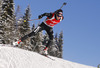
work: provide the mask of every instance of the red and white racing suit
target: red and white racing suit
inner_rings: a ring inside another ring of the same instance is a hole
[[[60,19],[61,20],[56,20],[55,15],[55,13],[53,13],[52,16],[52,18],[47,17],[44,22],[47,26],[51,27],[55,27],[53,26],[57,24],[63,19],[63,15]]]

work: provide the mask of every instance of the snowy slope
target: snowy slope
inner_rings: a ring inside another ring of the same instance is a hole
[[[56,60],[54,61],[37,53],[24,50],[17,48],[4,46],[0,46],[0,68],[94,68],[96,67],[88,66],[72,62],[58,58],[54,57],[51,57]]]

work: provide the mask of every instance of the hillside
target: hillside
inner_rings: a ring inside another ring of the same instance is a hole
[[[37,53],[24,50],[17,48],[4,46],[0,46],[0,68],[95,68],[97,67],[88,66],[84,65],[69,61],[54,57],[49,56],[52,58],[56,60],[52,60]]]

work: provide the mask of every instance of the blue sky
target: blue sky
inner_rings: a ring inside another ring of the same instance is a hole
[[[64,37],[63,52],[63,58],[67,60],[75,62],[92,66],[96,66],[95,67],[99,64],[100,64],[100,0],[15,0],[15,7],[17,7],[17,5],[20,5],[21,9],[21,12],[24,13],[27,6],[30,5],[31,11],[31,15],[32,13],[31,19],[37,19],[39,15],[45,12],[52,12],[60,8],[64,1],[65,2],[69,3],[67,5],[63,7],[64,14],[64,19],[61,23],[57,24],[54,28],[54,33],[59,33],[63,30]],[[45,17],[40,21],[42,22]],[[35,23],[37,22],[38,24],[38,21],[35,21]]]

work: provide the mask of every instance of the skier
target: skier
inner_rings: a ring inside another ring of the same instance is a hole
[[[45,48],[44,49],[44,53],[47,54],[48,47],[53,44],[53,29],[54,25],[58,24],[62,19],[63,21],[64,16],[63,18],[63,10],[61,9],[56,10],[55,12],[51,13],[45,13],[38,16],[39,20],[40,19],[45,16],[47,16],[47,18],[43,21],[45,22],[43,22],[38,26],[34,29],[35,30],[21,38],[20,40],[14,43],[14,46],[18,45],[19,43],[20,45],[20,41],[21,42],[28,38],[29,37],[36,35],[37,33],[43,30],[45,30],[49,36],[49,40]]]

